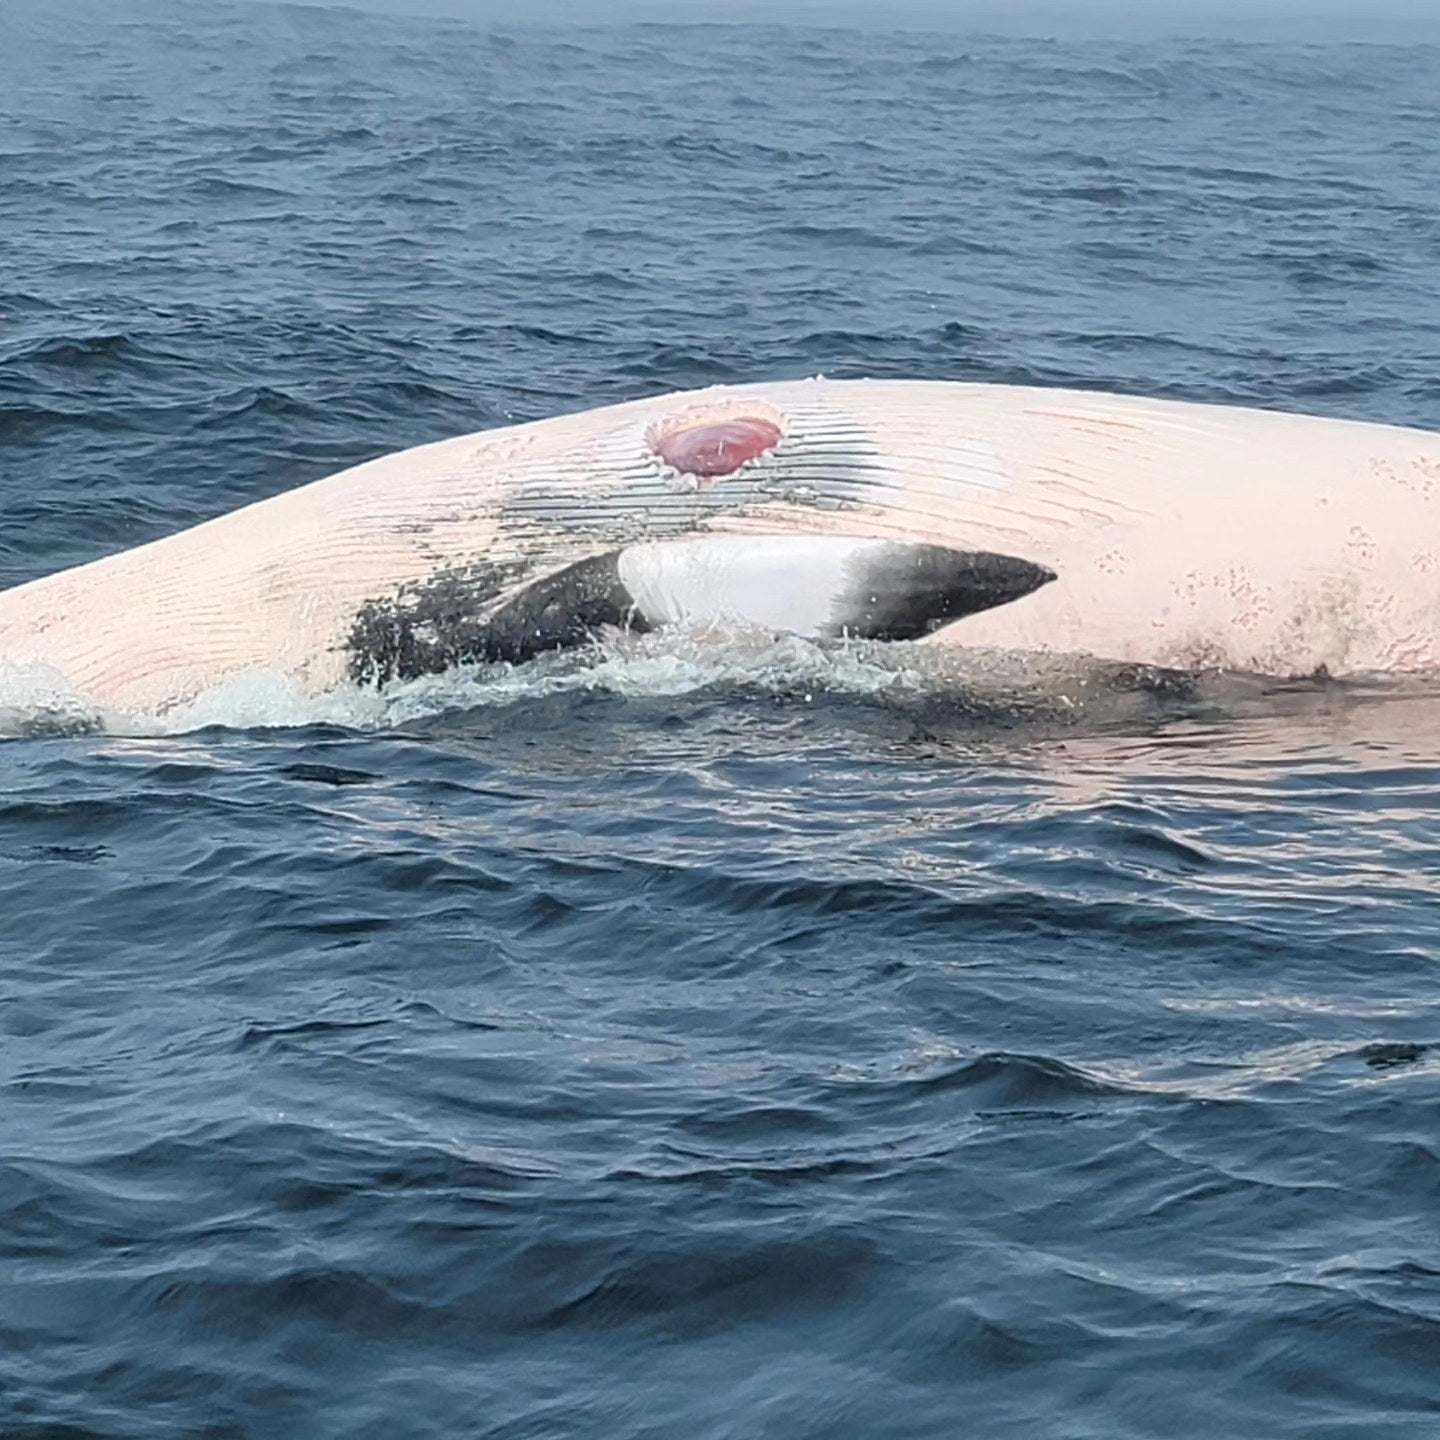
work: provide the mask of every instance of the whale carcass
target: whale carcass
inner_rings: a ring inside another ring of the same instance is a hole
[[[0,668],[41,667],[98,709],[158,712],[243,676],[282,676],[307,693],[386,683],[477,661],[523,661],[542,651],[582,643],[607,626],[739,623],[812,634],[993,647],[1183,668],[1218,666],[1271,674],[1418,672],[1440,670],[1440,436],[1418,430],[1249,409],[1062,390],[943,382],[814,380],[673,394],[452,439],[385,456],[178,534],[0,593]]]

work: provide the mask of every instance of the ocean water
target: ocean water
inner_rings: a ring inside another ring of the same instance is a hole
[[[893,649],[644,638],[587,655],[302,706],[262,687],[210,698],[162,733],[44,735],[0,698],[0,1433],[8,1440],[197,1437],[644,1437],[648,1439],[1428,1437],[1440,1432],[1440,701],[1434,689],[1211,678],[1192,693],[1158,693],[1080,669],[1023,677]],[[689,385],[820,373],[1067,383],[1440,427],[1440,49],[1418,45],[1046,40],[808,26],[487,25],[209,0],[0,0],[0,583],[111,553],[402,445]]]

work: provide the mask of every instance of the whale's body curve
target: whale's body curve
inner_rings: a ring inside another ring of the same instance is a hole
[[[173,536],[0,593],[0,667],[46,666],[86,701],[111,710],[159,711],[248,674],[282,675],[311,694],[573,642],[606,621],[655,623],[714,612],[804,628],[1058,653],[1175,667],[1222,666],[1273,674],[1440,671],[1440,435],[1400,427],[1092,392],[941,382],[815,380],[679,393],[452,439],[385,456]]]

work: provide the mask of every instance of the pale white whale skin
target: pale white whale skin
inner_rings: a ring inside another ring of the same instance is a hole
[[[386,456],[168,538],[0,593],[0,668],[46,666],[89,703],[110,710],[158,712],[239,677],[280,674],[311,694],[387,674],[365,666],[368,629],[427,594],[431,608],[406,621],[411,639],[450,622],[432,597],[475,588],[477,610],[509,601],[539,577],[594,555],[706,536],[803,536],[893,540],[1017,558],[1055,573],[1053,583],[944,627],[926,642],[1023,649],[1177,667],[1216,666],[1276,674],[1440,671],[1440,435],[1400,427],[1077,391],[951,383],[815,380],[678,393],[441,442]],[[714,567],[763,588],[763,564]],[[715,609],[746,619],[748,601],[720,595]],[[776,605],[755,604],[754,618],[774,619]],[[679,575],[674,560],[645,573]]]

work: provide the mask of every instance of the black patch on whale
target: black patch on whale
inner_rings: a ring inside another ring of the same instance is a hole
[[[917,639],[962,618],[1018,600],[1058,578],[1049,568],[1018,558],[985,551],[958,551],[940,545],[891,542],[855,561],[849,589],[837,598],[830,620],[830,634],[889,641]]]
[[[652,628],[617,573],[621,551],[615,550],[576,563],[536,581],[490,615],[487,624],[486,659],[521,663],[537,654],[587,643],[604,627],[615,627],[645,634]]]
[[[375,684],[439,673],[464,663],[524,662],[543,652],[586,644],[602,626],[616,626],[644,632],[650,628],[618,577],[619,550],[582,560],[536,580],[497,609],[493,601],[520,578],[525,562],[446,573],[424,583],[406,587],[389,599],[368,602],[358,610],[347,641],[350,677],[359,684]]]

